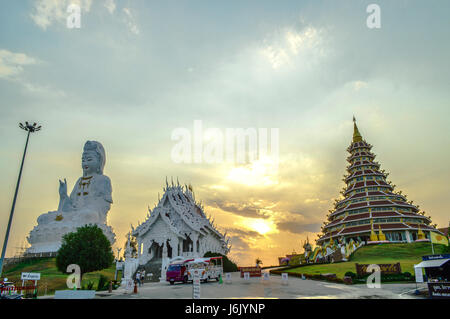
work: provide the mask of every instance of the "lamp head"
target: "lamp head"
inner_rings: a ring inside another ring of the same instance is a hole
[[[40,131],[42,127],[36,123],[30,124],[30,123],[26,121],[25,124],[19,123],[19,127],[22,129],[31,133],[35,132]]]

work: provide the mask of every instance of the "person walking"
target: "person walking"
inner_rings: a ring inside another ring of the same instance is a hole
[[[139,286],[141,286],[141,282],[140,277],[141,279],[140,273],[141,272],[137,271],[136,276],[136,280]]]
[[[141,274],[141,278],[142,286],[144,284],[145,278],[145,272],[146,274],[145,270],[146,269],[142,270]]]

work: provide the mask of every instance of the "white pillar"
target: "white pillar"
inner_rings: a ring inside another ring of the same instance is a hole
[[[408,243],[411,243],[411,236],[409,231],[407,229],[405,232],[406,239]]]
[[[173,244],[171,244],[172,250],[172,258],[179,256],[178,249],[179,251],[179,241],[177,237],[173,237],[170,242]]]
[[[190,236],[192,237],[191,238],[193,243],[193,250],[192,252],[194,256],[197,256],[197,246],[198,234],[194,234]]]
[[[165,282],[166,280],[166,267],[168,262],[167,251],[167,241],[165,242],[164,243],[162,257],[161,273],[160,282]]]

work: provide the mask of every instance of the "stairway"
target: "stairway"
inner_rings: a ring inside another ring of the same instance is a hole
[[[144,269],[146,274],[145,277],[145,281],[143,282],[159,282],[161,274],[162,260],[163,259],[155,259],[154,257],[154,259],[148,262],[144,265],[140,265],[134,274],[132,278],[135,278],[137,270],[138,271],[140,271]],[[152,276],[148,276],[148,274],[153,274]]]

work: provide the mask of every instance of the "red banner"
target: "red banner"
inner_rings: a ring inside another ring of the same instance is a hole
[[[240,277],[243,278],[244,278],[244,273],[248,272],[251,278],[252,277],[261,277],[261,268],[259,267],[240,267],[240,273],[241,271]]]

